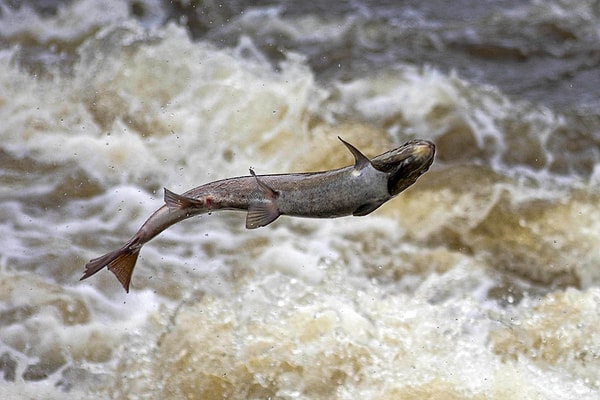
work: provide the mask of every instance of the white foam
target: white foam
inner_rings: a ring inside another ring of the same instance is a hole
[[[216,213],[179,224],[145,246],[135,272],[132,291],[126,296],[110,272],[104,270],[85,282],[77,282],[86,260],[122,244],[161,203],[161,185],[180,192],[210,180],[244,174],[250,165],[266,172],[286,172],[304,140],[319,133],[309,127],[319,117],[334,123],[349,115],[376,125],[397,118],[396,139],[412,136],[435,139],[457,120],[476,134],[475,145],[503,151],[505,136],[495,118],[505,118],[517,107],[496,91],[479,88],[430,68],[400,67],[395,73],[357,78],[329,89],[319,86],[302,57],[291,56],[275,70],[247,37],[234,49],[219,49],[204,42],[191,42],[184,30],[173,25],[151,32],[129,24],[107,25],[83,45],[72,75],[35,80],[14,66],[15,49],[2,51],[0,58],[2,149],[13,159],[31,159],[53,172],[29,189],[17,182],[18,196],[12,186],[2,190],[1,208],[0,305],[2,352],[5,348],[19,360],[16,388],[32,397],[59,398],[53,387],[68,367],[76,365],[106,378],[90,392],[158,397],[168,390],[231,388],[230,394],[246,399],[248,386],[276,397],[379,398],[456,394],[488,397],[593,398],[598,391],[595,358],[587,364],[576,357],[585,346],[595,346],[595,336],[569,334],[582,340],[565,347],[566,365],[541,362],[522,348],[522,337],[494,337],[495,332],[519,319],[535,329],[539,316],[548,319],[539,334],[560,332],[550,312],[541,315],[534,297],[503,309],[488,293],[501,283],[478,247],[459,251],[461,236],[484,224],[503,194],[515,201],[509,205],[527,221],[528,202],[540,198],[550,202],[573,193],[511,180],[510,174],[482,179],[483,183],[450,188],[442,181],[412,193],[428,226],[414,229],[387,209],[366,217],[331,220],[296,220],[284,216],[262,230],[244,230],[242,213]],[[566,210],[547,208],[547,218],[557,217],[554,226],[572,234],[570,243],[586,243],[589,248],[575,269],[591,288],[597,283],[597,230],[593,201],[584,196]],[[67,363],[38,385],[22,379],[23,370],[54,351],[65,355]],[[573,290],[561,307],[593,317],[598,303],[594,290]],[[74,185],[71,176],[92,180],[93,189],[77,198],[56,199],[55,184]],[[530,109],[543,132],[542,143],[558,117]],[[52,25],[42,20],[41,37],[80,35]],[[83,11],[68,4],[58,19]],[[589,215],[588,223],[577,222],[573,209]],[[530,225],[542,238],[549,224]],[[87,384],[74,378],[76,397]],[[505,343],[513,357],[493,349]],[[10,319],[23,309],[31,314]],[[25,201],[27,195],[39,203]]]
[[[0,5],[2,20],[0,27],[0,35],[4,37],[19,35],[30,34],[42,43],[46,43],[52,40],[74,40],[97,28],[123,21],[128,17],[128,4],[119,1],[105,0],[97,1],[81,1],[66,3],[57,8],[58,14],[53,18],[44,18],[40,16],[25,4],[19,7],[11,7],[4,4]]]

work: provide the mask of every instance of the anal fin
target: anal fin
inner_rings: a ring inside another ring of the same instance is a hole
[[[280,213],[275,203],[271,201],[267,201],[254,204],[252,204],[248,207],[248,211],[246,221],[246,229],[253,229],[265,226],[273,222],[279,217]]]
[[[165,188],[164,189],[164,200],[167,206],[171,209],[180,209],[194,207],[201,207],[206,205],[203,200],[196,199],[177,194]]]

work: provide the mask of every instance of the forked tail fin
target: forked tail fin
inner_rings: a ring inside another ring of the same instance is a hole
[[[106,266],[116,277],[126,291],[129,292],[129,287],[132,274],[141,248],[141,244],[137,243],[137,238],[134,238],[118,250],[108,253],[98,258],[93,259],[86,264],[84,274],[80,280],[86,279],[98,272]]]

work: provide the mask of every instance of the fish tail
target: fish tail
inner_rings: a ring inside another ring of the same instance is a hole
[[[133,271],[141,248],[137,237],[135,237],[119,249],[89,261],[85,267],[85,273],[79,280],[84,280],[95,274],[106,266],[116,277],[126,291],[129,292],[129,287]]]

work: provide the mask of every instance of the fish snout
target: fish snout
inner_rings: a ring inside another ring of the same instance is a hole
[[[435,154],[436,147],[432,142],[425,140],[420,140],[413,142],[413,147],[412,156],[417,162],[420,161],[422,162],[424,167],[427,168],[432,164]]]
[[[413,184],[423,174],[428,171],[434,160],[435,154],[435,146],[432,142],[425,140],[416,140],[407,143],[405,149],[405,158],[398,164],[396,168],[390,170],[388,180],[388,191],[391,196],[395,196]]]

